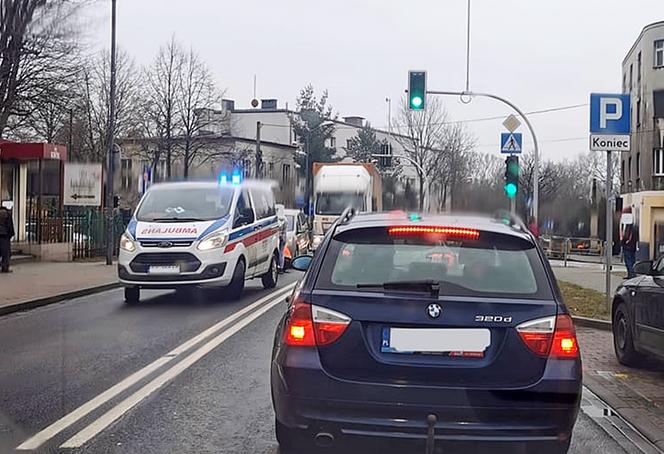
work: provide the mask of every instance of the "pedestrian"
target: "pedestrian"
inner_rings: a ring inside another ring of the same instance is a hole
[[[529,225],[529,229],[531,232],[535,237],[535,238],[539,239],[540,235],[540,232],[537,221],[534,217]]]
[[[621,239],[621,243],[625,265],[627,269],[627,275],[624,279],[630,279],[636,276],[634,272],[634,266],[636,259],[636,248],[638,239],[636,230],[634,227],[633,222],[625,225],[624,231]]]
[[[10,273],[10,267],[11,245],[10,240],[15,234],[11,212],[7,207],[5,202],[0,203],[0,271],[3,273]]]
[[[285,214],[284,208],[280,205],[277,209],[277,214],[279,226],[279,272],[284,274],[285,270],[285,251],[287,240],[287,220]]]

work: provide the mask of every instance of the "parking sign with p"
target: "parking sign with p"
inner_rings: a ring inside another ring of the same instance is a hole
[[[630,94],[617,94],[593,93],[590,97],[590,149],[594,151],[606,150],[607,151],[630,151],[631,116],[630,99]]]

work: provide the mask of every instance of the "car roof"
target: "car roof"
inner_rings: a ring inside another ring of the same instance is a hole
[[[347,222],[343,222],[337,226],[336,233],[339,233],[360,228],[413,225],[442,226],[472,228],[487,232],[509,235],[532,241],[532,236],[521,222],[516,222],[515,218],[502,218],[485,215],[463,214],[431,214],[409,213],[401,211],[373,213],[360,213],[350,218]],[[418,218],[415,220],[411,219],[411,215]]]
[[[230,183],[220,183],[215,181],[211,181],[191,181],[169,182],[157,183],[150,186],[149,190],[155,190],[179,188],[212,188],[225,187],[233,189],[236,188],[248,188],[270,190],[274,187],[274,184],[268,182],[256,180],[244,180],[238,184],[234,185]]]

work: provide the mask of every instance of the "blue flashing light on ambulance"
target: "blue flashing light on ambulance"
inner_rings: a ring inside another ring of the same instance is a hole
[[[278,277],[278,224],[272,187],[266,183],[251,181],[242,181],[239,174],[233,173],[230,185],[222,175],[217,182],[193,182],[163,183],[152,186],[142,198],[126,230],[121,238],[118,265],[119,282],[124,286],[126,303],[139,302],[141,289],[178,289],[190,287],[206,287],[221,288],[231,299],[241,296],[246,279],[261,278],[264,288],[275,288]]]

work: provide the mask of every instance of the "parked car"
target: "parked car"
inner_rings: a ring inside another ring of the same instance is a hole
[[[635,265],[634,270],[637,276],[622,283],[618,288],[614,297],[612,307],[612,322],[615,353],[619,362],[628,366],[641,366],[650,358],[656,358],[664,360],[664,255],[655,261],[641,261]]]
[[[285,214],[287,221],[287,241],[285,253],[287,268],[290,264],[290,261],[295,257],[308,253],[310,249],[311,241],[311,231],[308,225],[306,216],[302,211],[295,209],[286,209]]]

